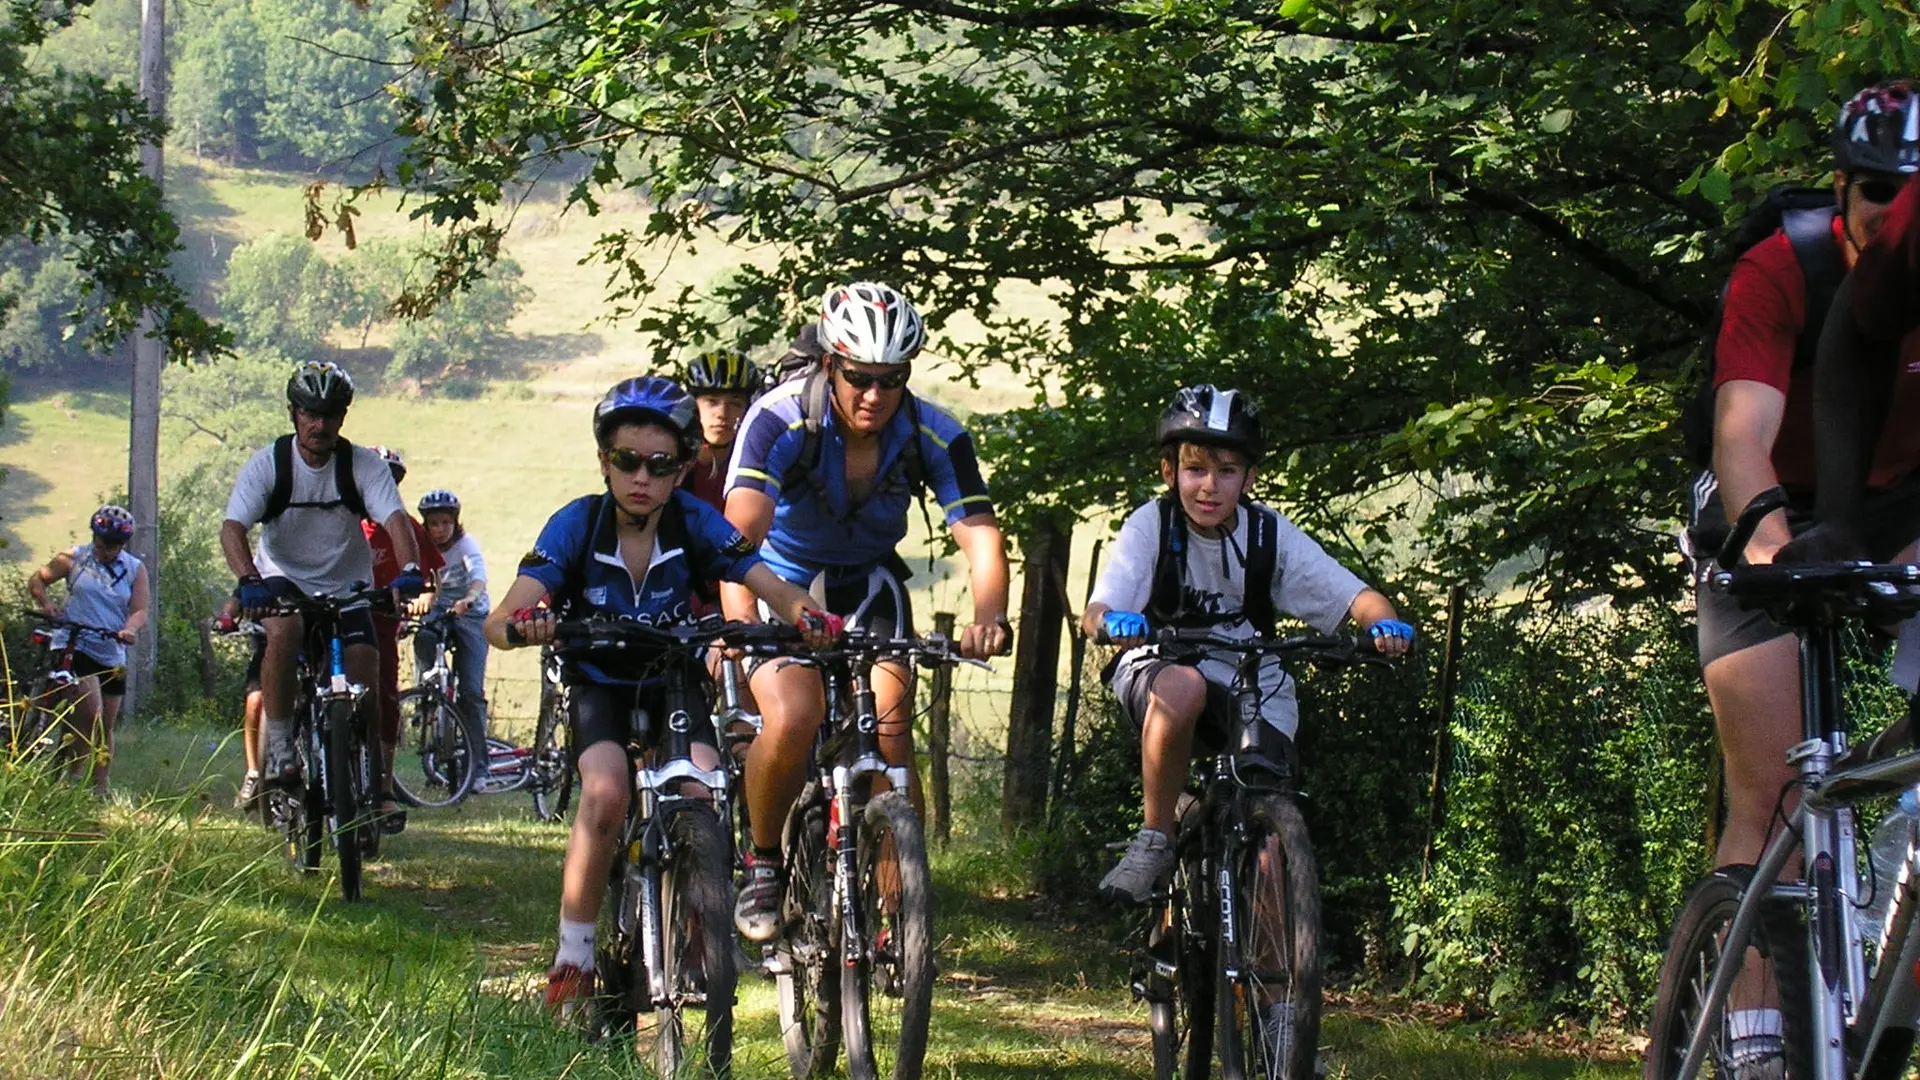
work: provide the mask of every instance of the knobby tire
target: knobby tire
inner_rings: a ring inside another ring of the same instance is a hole
[[[418,686],[403,693],[399,700],[402,739],[395,749],[394,780],[396,798],[417,807],[438,808],[456,805],[470,793],[472,773],[471,763],[475,758],[474,733],[467,727],[456,706],[446,700],[436,689]]]
[[[691,1064],[701,1076],[730,1077],[735,993],[738,975],[734,959],[729,860],[725,836],[718,818],[705,803],[681,807],[666,824],[670,854],[661,871],[661,973],[669,1003],[655,1011],[655,1061],[658,1076],[680,1077]]]
[[[1216,1020],[1221,1074],[1224,1080],[1314,1080],[1320,1027],[1322,970],[1319,881],[1306,825],[1295,803],[1281,795],[1249,796],[1246,803],[1246,838],[1229,869],[1236,891],[1232,930],[1240,944],[1241,970],[1237,979],[1226,971],[1224,940],[1216,970]],[[1271,1029],[1270,1008],[1281,1001],[1293,1005],[1290,1038],[1277,1039]],[[1277,1040],[1285,1046],[1278,1056],[1271,1049]]]
[[[534,775],[530,786],[536,814],[540,820],[551,821],[563,817],[567,812],[572,788],[574,767],[570,746],[570,727],[567,721],[564,698],[557,688],[543,678],[538,722],[530,767]]]
[[[921,823],[904,792],[890,790],[871,799],[862,812],[857,837],[855,888],[863,934],[858,968],[841,968],[841,1015],[850,1080],[919,1080],[926,1051],[933,985],[931,883]]]
[[[835,1065],[841,1037],[840,996],[841,969],[836,945],[837,921],[831,906],[831,873],[826,833],[827,808],[816,785],[796,801],[785,826],[784,853],[787,878],[781,901],[782,932],[776,943],[776,985],[780,1023],[790,1071],[795,1080],[813,1080],[831,1073]]]
[[[362,845],[357,832],[362,826],[362,794],[359,790],[359,755],[355,746],[354,715],[350,701],[329,702],[326,712],[326,767],[327,795],[336,851],[340,865],[340,882],[343,898],[351,903],[362,897]]]

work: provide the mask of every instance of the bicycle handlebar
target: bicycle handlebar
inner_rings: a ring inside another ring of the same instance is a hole
[[[1716,557],[1720,567],[1709,576],[1710,588],[1755,606],[1786,605],[1776,617],[1785,621],[1796,617],[1822,620],[1833,615],[1871,614],[1876,618],[1903,618],[1920,612],[1920,593],[1909,591],[1920,586],[1920,564],[1855,562],[1749,565],[1740,563],[1746,547],[1763,518],[1787,505],[1785,490],[1776,486],[1760,493],[1742,511]]]
[[[1282,638],[1242,638],[1226,636],[1211,628],[1162,628],[1151,635],[1151,643],[1161,647],[1163,654],[1183,658],[1208,653],[1230,653],[1242,655],[1277,656],[1302,653],[1308,661],[1324,668],[1337,668],[1362,665],[1389,666],[1392,659],[1379,652],[1375,639],[1343,635],[1300,635]]]
[[[119,628],[108,628],[82,623],[68,619],[63,616],[56,617],[39,610],[30,608],[21,609],[30,617],[56,629],[64,629],[117,639],[120,632]]]

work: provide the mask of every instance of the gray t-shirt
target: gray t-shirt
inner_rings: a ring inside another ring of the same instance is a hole
[[[488,580],[484,560],[479,545],[471,534],[463,532],[460,538],[442,552],[445,564],[438,577],[434,603],[435,610],[444,610],[467,595],[474,580],[484,583]],[[485,615],[489,610],[489,599],[484,586],[470,611],[469,615]]]
[[[372,584],[372,555],[355,513],[343,505],[308,507],[292,505],[273,521],[262,525],[254,557],[262,577],[285,576],[310,596],[345,596],[357,585]],[[226,510],[226,518],[248,529],[262,520],[276,473],[272,445],[256,453],[240,471]],[[353,473],[369,517],[379,525],[404,509],[388,466],[369,447],[353,446]],[[332,458],[316,468],[307,464],[297,449],[291,456],[292,478],[290,501],[295,504],[335,502],[339,497]]]
[[[1302,620],[1318,633],[1336,631],[1365,584],[1284,516],[1278,513],[1272,601],[1276,612]],[[1149,600],[1160,543],[1160,510],[1156,500],[1137,509],[1126,519],[1097,582],[1091,599],[1116,611],[1142,612]],[[1230,618],[1244,609],[1248,516],[1243,510],[1227,538],[1207,538],[1190,531],[1187,554],[1188,582],[1187,607]],[[1294,684],[1277,660],[1269,659],[1261,667],[1262,717],[1290,736],[1298,725]],[[1198,666],[1205,678],[1226,688],[1233,684],[1235,659],[1226,655],[1204,659]],[[1122,655],[1115,677],[1128,665],[1153,662],[1158,656],[1157,646],[1140,646]],[[1258,634],[1243,620],[1217,628],[1222,636],[1248,639]]]

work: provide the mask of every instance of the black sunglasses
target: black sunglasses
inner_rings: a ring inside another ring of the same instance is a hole
[[[1853,182],[1853,188],[1858,191],[1862,199],[1876,205],[1885,205],[1893,201],[1905,187],[1906,181],[1902,180],[1874,179],[1859,179]]]
[[[644,454],[627,447],[613,447],[606,452],[608,461],[617,471],[630,474],[638,471],[644,467],[651,477],[665,477],[673,475],[683,467],[683,458],[663,452]]]
[[[843,363],[836,363],[835,367],[841,376],[852,389],[863,392],[876,387],[885,391],[893,391],[903,389],[907,384],[911,373],[910,370],[902,370],[880,375],[865,373],[850,369]]]

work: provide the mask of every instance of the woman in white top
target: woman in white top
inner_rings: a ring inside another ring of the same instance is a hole
[[[70,778],[78,781],[89,777],[96,796],[108,794],[113,729],[125,691],[126,646],[147,622],[150,591],[147,571],[142,562],[124,549],[135,528],[131,513],[116,505],[101,506],[91,519],[92,542],[59,554],[29,577],[28,588],[36,605],[50,617],[113,631],[111,635],[81,632],[75,644],[71,670],[78,678],[55,693],[69,707],[66,722],[74,737],[63,739],[61,754]],[[69,592],[64,612],[49,599],[48,585],[65,580]],[[56,628],[52,648],[64,650],[70,630]]]
[[[468,726],[476,731],[483,745],[487,731],[486,668],[489,646],[482,629],[489,607],[487,573],[479,545],[460,523],[460,502],[454,493],[442,488],[425,493],[416,506],[429,537],[442,554],[446,565],[437,573],[432,605],[433,613],[451,612],[448,640],[453,668],[458,680],[458,706]],[[431,663],[435,635],[424,630],[415,636],[416,662],[420,671]],[[475,761],[476,769],[484,769],[485,761]],[[482,770],[475,781],[483,780],[487,774]]]

